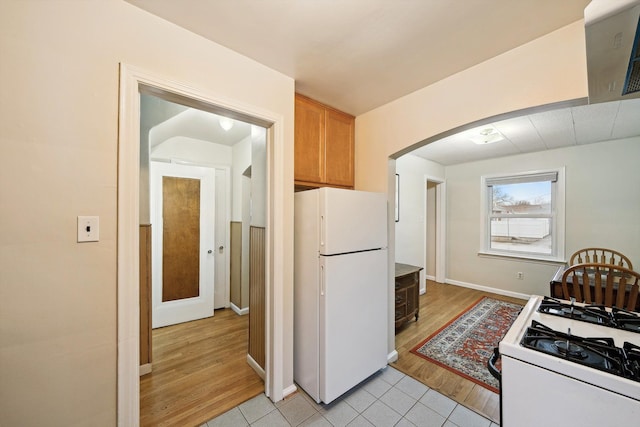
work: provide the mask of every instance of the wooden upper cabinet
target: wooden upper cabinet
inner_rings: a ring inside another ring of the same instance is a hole
[[[295,104],[295,139],[294,170],[295,180],[313,183],[318,183],[323,182],[324,176],[325,124],[325,108],[321,105],[307,98],[296,95]]]
[[[333,186],[345,188],[354,188],[354,150],[355,118],[347,114],[296,93],[295,104],[295,163],[294,168],[296,185],[304,187],[310,187]]]
[[[354,186],[354,117],[335,110],[327,110],[325,120],[326,126],[325,131],[326,135],[325,140],[325,180],[326,184],[352,187]]]

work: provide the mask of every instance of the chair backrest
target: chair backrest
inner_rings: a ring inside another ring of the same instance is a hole
[[[572,265],[584,263],[592,263],[611,264],[633,269],[630,259],[621,253],[615,250],[603,248],[583,248],[573,254],[570,259],[569,265]]]
[[[599,304],[608,307],[616,307],[636,312],[636,303],[638,298],[640,282],[640,273],[621,266],[602,263],[583,263],[571,266],[563,272],[562,283],[563,298],[568,300],[574,296],[578,302],[590,304]]]

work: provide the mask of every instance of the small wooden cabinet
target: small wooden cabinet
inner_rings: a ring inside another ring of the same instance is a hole
[[[354,154],[355,118],[352,116],[299,94],[295,95],[295,162],[294,167],[295,183],[297,187],[308,188],[331,186],[350,189],[354,187]]]
[[[417,321],[419,316],[419,273],[423,268],[405,264],[397,263],[395,265],[395,326],[396,330],[413,318]]]

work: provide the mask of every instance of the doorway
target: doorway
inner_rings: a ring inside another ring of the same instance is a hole
[[[425,176],[424,181],[424,198],[425,204],[424,208],[425,212],[424,217],[425,220],[424,229],[426,231],[424,239],[425,267],[425,278],[440,283],[444,283],[446,277],[445,272],[445,232],[446,228],[445,221],[445,193],[446,185],[444,180],[435,177]],[[426,290],[426,284],[423,280],[421,283],[421,294]]]
[[[140,181],[140,135],[140,92],[147,90],[151,93],[161,93],[181,101],[186,105],[218,111],[229,111],[234,118],[241,118],[266,129],[265,158],[268,162],[265,186],[270,193],[268,200],[285,198],[282,172],[285,156],[282,150],[283,140],[282,128],[284,120],[281,116],[244,103],[223,100],[133,67],[121,64],[121,96],[118,162],[118,379],[117,401],[119,425],[136,425],[139,421],[139,367],[140,331],[137,320],[140,316],[139,301],[139,277],[138,228],[141,205],[139,200],[144,184]],[[284,225],[282,217],[271,212],[274,208],[280,213],[279,205],[270,203],[265,206],[266,224],[273,228],[266,227],[265,260],[267,271],[265,287],[269,304],[265,306],[266,351],[265,376],[265,393],[274,401],[281,400],[285,392],[282,386],[282,371],[283,349],[281,345],[274,345],[274,331],[281,331],[284,326],[280,300],[272,297],[282,295],[283,284],[279,279],[284,275],[280,246],[271,246],[274,236],[283,233]]]
[[[230,234],[230,221],[246,221],[245,234],[257,227],[264,231],[265,192],[264,185],[266,173],[265,162],[266,133],[263,128],[226,117],[224,111],[215,113],[182,106],[160,96],[141,92],[141,132],[141,158],[149,157],[149,163],[141,163],[141,170],[148,166],[148,177],[141,173],[141,182],[149,181],[149,195],[141,194],[141,205],[149,204],[152,234],[152,319],[153,329],[150,334],[153,359],[150,354],[151,373],[141,379],[141,419],[146,423],[163,422],[180,416],[180,403],[158,407],[157,401],[171,399],[183,403],[192,388],[214,388],[234,376],[234,383],[241,382],[235,375],[243,369],[237,363],[247,364],[247,354],[259,362],[256,371],[262,374],[264,367],[263,351],[256,352],[250,343],[261,342],[259,328],[251,327],[250,340],[247,322],[235,319],[223,309],[230,304],[215,297],[214,287],[218,294],[228,295],[229,282],[225,280],[215,283],[218,270],[229,270],[230,257],[224,243],[214,248],[215,240]],[[229,192],[219,187],[215,172],[227,167],[236,179],[247,165],[254,171],[248,184]],[[253,296],[233,303],[249,312],[249,318],[264,331],[264,316],[255,320],[255,313],[264,313],[263,309],[257,310]],[[190,387],[165,386],[164,382],[172,367],[188,374]],[[251,286],[257,283],[264,284],[264,268],[261,277],[247,271],[250,263],[239,261],[248,268],[239,272],[246,278],[241,285]],[[214,392],[201,398],[208,400],[199,403],[211,415],[222,405]],[[237,336],[247,336],[244,342],[230,341],[226,333],[214,334],[209,328],[224,330],[234,327]],[[224,321],[198,322],[193,321],[214,316],[214,305],[221,305]],[[251,391],[255,391],[255,378],[245,377]],[[171,351],[182,355],[177,369]],[[207,377],[208,369],[219,373],[215,378]],[[257,243],[249,241],[247,257]],[[232,207],[228,215],[224,207],[228,199]],[[157,329],[176,324],[167,331]],[[227,385],[230,390],[242,384]],[[232,244],[242,244],[244,237]],[[182,327],[176,325],[185,322],[191,323]],[[249,398],[254,396],[235,391]],[[194,326],[208,324],[208,328]],[[205,341],[206,345],[193,345]],[[155,337],[161,341],[156,346]]]

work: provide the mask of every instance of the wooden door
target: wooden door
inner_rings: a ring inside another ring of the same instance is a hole
[[[200,248],[200,179],[169,176],[162,176],[162,228],[163,234],[162,257],[162,301],[166,302],[189,298],[196,298],[200,296],[199,282],[200,270],[199,254]]]
[[[151,191],[153,243],[152,258],[152,298],[153,308],[152,323],[154,328],[212,316],[214,304],[214,215],[215,177],[213,169],[156,162],[151,162]]]

